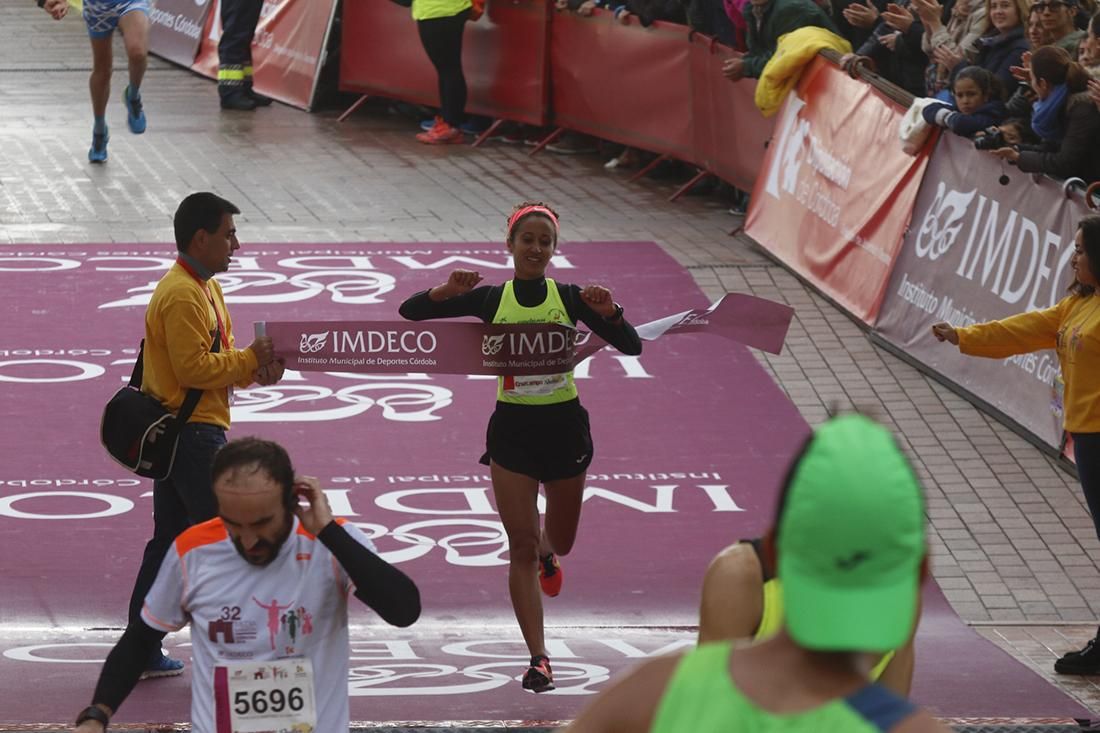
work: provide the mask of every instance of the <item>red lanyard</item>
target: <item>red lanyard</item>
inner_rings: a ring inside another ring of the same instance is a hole
[[[176,262],[200,285],[207,297],[215,314],[223,349],[228,351],[230,347],[227,332],[223,325],[220,315],[213,298],[208,289],[206,284],[183,258],[179,257]]]

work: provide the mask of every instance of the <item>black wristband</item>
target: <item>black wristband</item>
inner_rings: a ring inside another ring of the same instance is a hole
[[[91,705],[82,711],[77,717],[74,725],[77,726],[88,720],[92,720],[102,723],[106,732],[109,721],[109,716],[99,707],[95,705]]]
[[[612,315],[604,318],[605,322],[614,322],[618,321],[623,318],[624,308],[619,304],[615,302],[615,309]]]
[[[44,8],[46,1],[47,0],[37,0],[37,6],[40,8]]]

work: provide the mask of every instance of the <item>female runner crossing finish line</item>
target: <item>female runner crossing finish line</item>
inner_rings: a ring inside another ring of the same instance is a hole
[[[557,558],[568,553],[574,544],[582,502],[586,473],[594,452],[587,411],[581,406],[571,370],[560,374],[498,377],[497,402],[487,429],[487,451],[480,461],[489,466],[497,509],[509,540],[509,590],[513,609],[532,659],[522,681],[523,688],[537,693],[554,689],[552,671],[545,647],[542,604],[538,589],[552,598],[561,591],[563,573]],[[582,321],[597,335],[626,355],[641,354],[641,340],[606,287],[559,284],[544,275],[558,243],[558,218],[554,210],[538,201],[519,204],[508,219],[506,245],[514,264],[514,278],[501,285],[480,285],[481,274],[467,270],[453,270],[446,283],[414,295],[401,304],[399,314],[411,320],[475,316],[487,323],[558,323],[570,326]],[[545,528],[540,528],[537,500],[540,482],[546,489]]]

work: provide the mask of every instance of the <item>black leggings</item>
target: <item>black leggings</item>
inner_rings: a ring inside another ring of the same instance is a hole
[[[1100,433],[1073,433],[1074,447],[1074,455],[1080,482],[1099,538],[1100,538]]]
[[[423,46],[438,75],[441,115],[448,124],[457,127],[465,120],[465,108],[467,97],[467,87],[462,68],[462,43],[465,26],[470,10],[466,9],[456,15],[417,21],[418,31]]]

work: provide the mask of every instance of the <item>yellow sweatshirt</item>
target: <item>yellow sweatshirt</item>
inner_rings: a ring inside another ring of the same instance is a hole
[[[1064,428],[1069,433],[1100,433],[1100,294],[1087,295],[1070,295],[1051,308],[1016,315],[1005,319],[957,329],[960,351],[965,354],[995,358],[1002,358],[1048,348],[1055,348],[1061,366],[1064,385]]]
[[[235,350],[231,323],[220,286],[213,278],[205,283],[221,317],[230,348],[222,345],[219,353],[210,353],[217,327],[217,319],[210,299],[201,284],[177,262],[160,280],[146,309],[144,360],[142,390],[156,397],[171,411],[176,412],[182,404],[188,388],[195,387],[205,390],[188,422],[212,423],[228,430],[230,423],[228,395],[231,384],[245,388],[252,383],[252,374],[259,366],[252,349]]]

